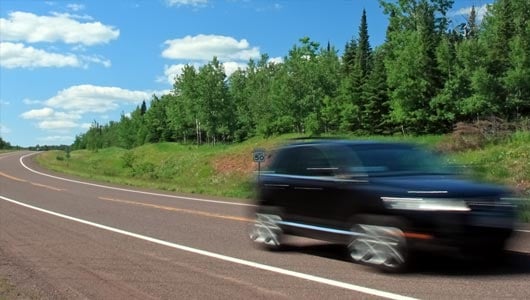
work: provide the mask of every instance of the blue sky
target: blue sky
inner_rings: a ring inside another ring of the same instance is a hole
[[[1,0],[0,5],[0,137],[14,145],[24,146],[62,144],[71,144],[77,134],[84,133],[94,120],[102,124],[119,119],[122,113],[129,113],[144,100],[149,101],[152,95],[167,93],[172,86],[172,80],[184,64],[203,65],[216,55],[224,64],[227,74],[238,68],[244,68],[249,59],[268,54],[271,60],[280,62],[301,37],[307,36],[324,46],[329,42],[341,53],[346,43],[357,35],[362,9],[366,9],[371,43],[373,47],[383,43],[388,22],[376,0],[285,0],[110,0],[75,1]],[[482,13],[486,12],[485,5],[494,0],[456,0],[450,15],[455,23],[461,23],[472,4]]]

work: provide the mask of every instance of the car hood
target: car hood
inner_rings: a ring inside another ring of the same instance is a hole
[[[393,191],[398,193],[402,196],[405,194],[414,197],[445,198],[450,198],[461,197],[465,198],[484,197],[498,197],[509,192],[504,188],[499,186],[475,182],[450,176],[443,175],[416,175],[414,176],[403,176],[381,177],[375,177],[370,180],[373,185],[382,188],[382,190]]]

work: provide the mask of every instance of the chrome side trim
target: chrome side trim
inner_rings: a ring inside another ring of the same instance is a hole
[[[334,176],[308,176],[294,175],[284,174],[269,173],[265,174],[262,174],[262,176],[273,177],[278,177],[295,179],[312,180],[328,181],[333,182],[340,182],[361,183],[366,183],[369,181],[366,179],[347,179],[341,178]]]
[[[360,234],[357,234],[353,232],[344,230],[337,229],[318,226],[311,225],[292,222],[284,221],[280,221],[276,224],[287,226],[296,227],[300,228],[313,230],[331,233],[346,235],[353,236],[360,236]]]

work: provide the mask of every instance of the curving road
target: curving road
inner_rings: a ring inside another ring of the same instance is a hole
[[[418,258],[410,273],[399,275],[381,274],[369,268],[348,262],[340,246],[304,239],[292,239],[290,248],[281,252],[267,252],[252,246],[246,232],[251,220],[249,205],[198,196],[187,197],[174,194],[92,183],[43,170],[32,161],[33,152],[0,154],[0,279],[6,279],[31,297],[46,299],[264,299],[369,299],[374,298],[407,299],[413,298],[426,299],[530,299],[530,230],[521,227],[511,242],[505,259],[501,262],[484,263],[464,261],[439,254],[425,255]]]

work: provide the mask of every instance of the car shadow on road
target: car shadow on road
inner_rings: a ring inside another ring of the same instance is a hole
[[[484,276],[507,275],[530,274],[530,253],[508,250],[494,259],[487,259],[461,256],[454,253],[442,252],[417,252],[413,253],[411,264],[408,269],[407,273],[412,274],[438,275],[453,276]],[[344,245],[337,244],[317,243],[308,243],[304,244],[295,244],[285,245],[280,252],[294,252],[347,262],[351,263]]]

